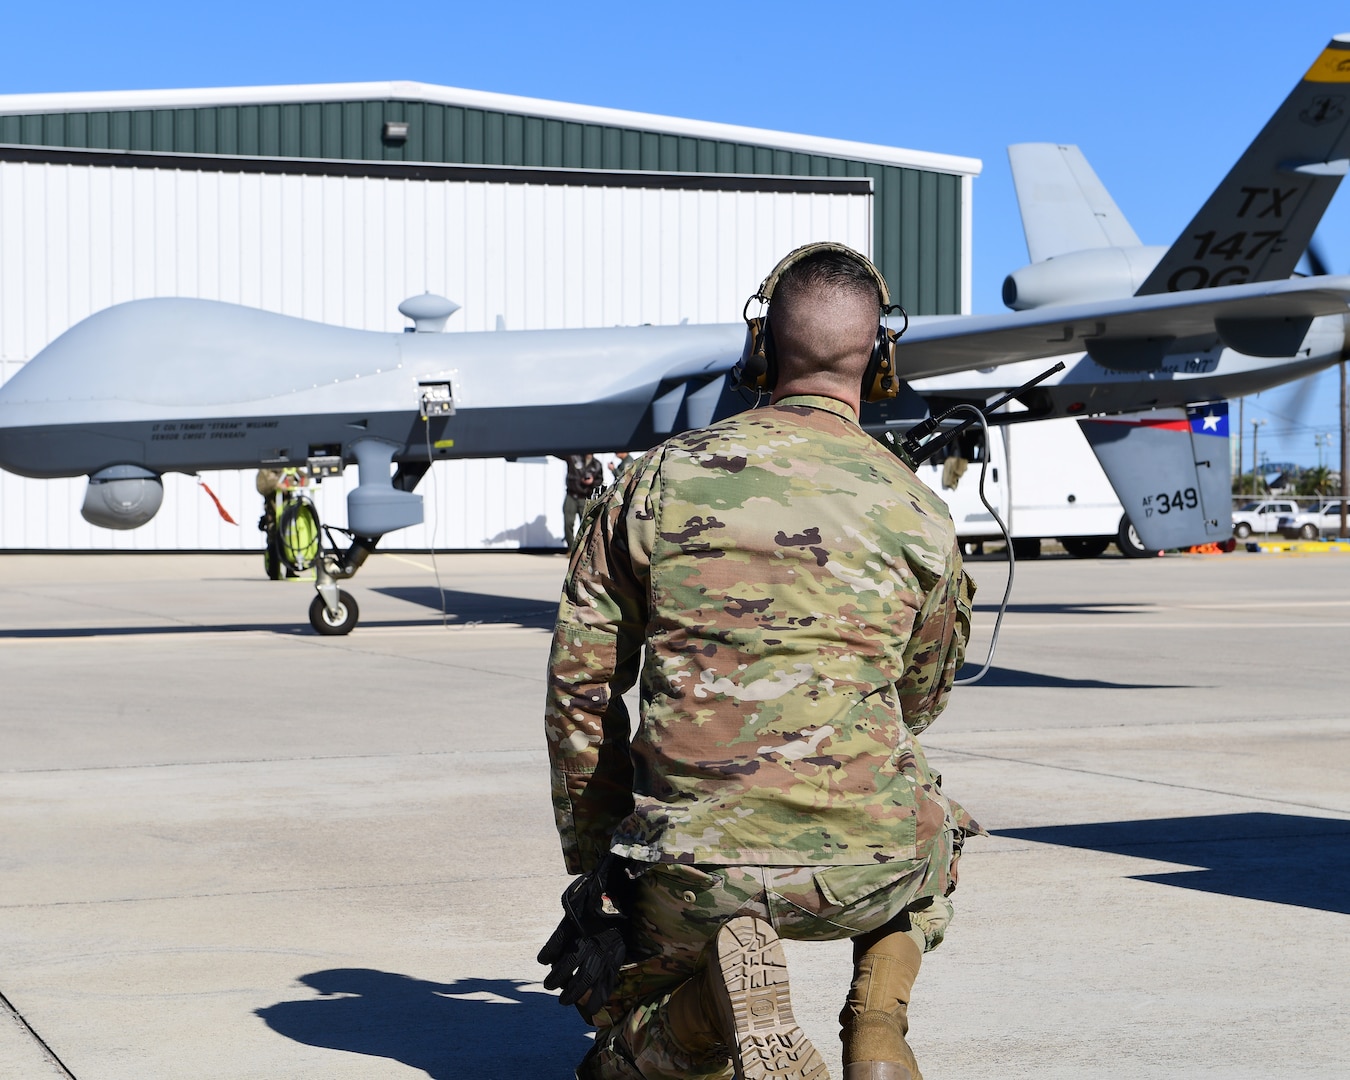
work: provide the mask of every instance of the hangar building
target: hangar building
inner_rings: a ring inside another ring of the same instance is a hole
[[[398,332],[400,300],[430,290],[463,305],[445,332],[739,320],[742,303],[783,251],[813,239],[837,239],[871,253],[898,299],[913,315],[969,311],[971,188],[979,161],[927,152],[405,82],[288,87],[0,96],[0,379],[6,379],[69,326],[111,304],[158,295],[218,299],[355,328]],[[164,509],[142,528],[121,534],[89,525],[79,515],[85,480],[39,481],[0,473],[0,550],[230,550],[262,547],[251,473],[202,474],[239,525],[226,524],[192,477],[166,476]],[[538,547],[561,543],[562,463],[471,460],[439,462],[418,488],[426,497],[427,523],[388,537],[392,548]],[[345,483],[329,480],[317,499],[325,521],[345,521]]]

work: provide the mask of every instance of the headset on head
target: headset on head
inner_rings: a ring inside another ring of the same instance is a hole
[[[898,396],[900,382],[896,375],[896,345],[908,326],[908,316],[899,305],[891,304],[887,284],[878,270],[865,256],[843,244],[828,242],[817,242],[797,248],[784,257],[764,280],[756,293],[747,299],[743,311],[747,332],[743,353],[733,372],[733,381],[739,385],[771,393],[777,380],[777,361],[769,318],[769,309],[773,293],[781,277],[793,266],[804,259],[822,252],[835,252],[855,260],[867,269],[877,285],[882,317],[897,312],[904,318],[904,325],[897,332],[881,322],[861,383],[862,400],[874,402]],[[759,316],[750,316],[749,307],[758,300],[763,307]]]

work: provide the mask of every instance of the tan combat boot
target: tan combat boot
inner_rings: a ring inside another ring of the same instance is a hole
[[[791,1008],[786,960],[779,937],[767,923],[745,915],[726,922],[710,946],[708,964],[702,973],[679,987],[666,1008],[672,1037],[692,1051],[724,1046],[729,1049],[736,1080],[829,1080],[823,1059],[797,1024]]]
[[[855,973],[846,1004],[840,1015],[844,1070],[843,1080],[923,1080],[915,1059],[905,1039],[908,1030],[907,1007],[922,958],[922,949],[908,933],[897,931],[887,933],[880,931],[854,939]]]
[[[665,1054],[661,1063],[665,1072],[673,1071],[687,1080],[734,1080],[727,1037],[722,1030],[719,1016],[713,996],[705,987],[709,977],[707,971],[701,971],[676,988],[665,1006],[665,1028],[672,1053]]]

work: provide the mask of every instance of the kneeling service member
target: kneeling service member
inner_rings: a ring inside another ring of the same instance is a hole
[[[884,280],[865,257],[839,244],[813,244],[787,255],[752,299],[767,305],[767,315],[751,319],[740,380],[771,393],[770,404],[674,437],[646,454],[615,489],[589,509],[564,585],[549,667],[546,725],[556,820],[568,872],[581,875],[564,894],[565,918],[539,957],[554,968],[546,981],[598,1028],[595,1044],[576,1069],[580,1080],[685,1080],[692,1077],[826,1078],[826,1066],[793,1018],[781,937],[810,940],[853,939],[855,973],[841,1015],[845,1080],[918,1080],[920,1072],[906,1040],[908,1003],[922,955],[941,941],[951,918],[958,856],[966,836],[983,831],[941,789],[915,738],[941,713],[965,648],[972,596],[946,506],[858,424],[859,403],[894,394],[895,334],[880,321],[890,302]],[[640,675],[642,715],[633,735],[622,695]]]

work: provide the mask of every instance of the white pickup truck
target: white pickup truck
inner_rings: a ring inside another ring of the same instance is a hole
[[[1292,517],[1298,514],[1300,508],[1295,501],[1287,499],[1269,499],[1248,502],[1232,513],[1233,533],[1238,540],[1246,540],[1253,532],[1270,533],[1277,531],[1281,517]]]
[[[1277,530],[1281,536],[1309,540],[1324,536],[1335,536],[1339,534],[1341,517],[1340,500],[1326,502],[1319,506],[1297,511],[1293,514],[1281,515],[1277,523]]]

